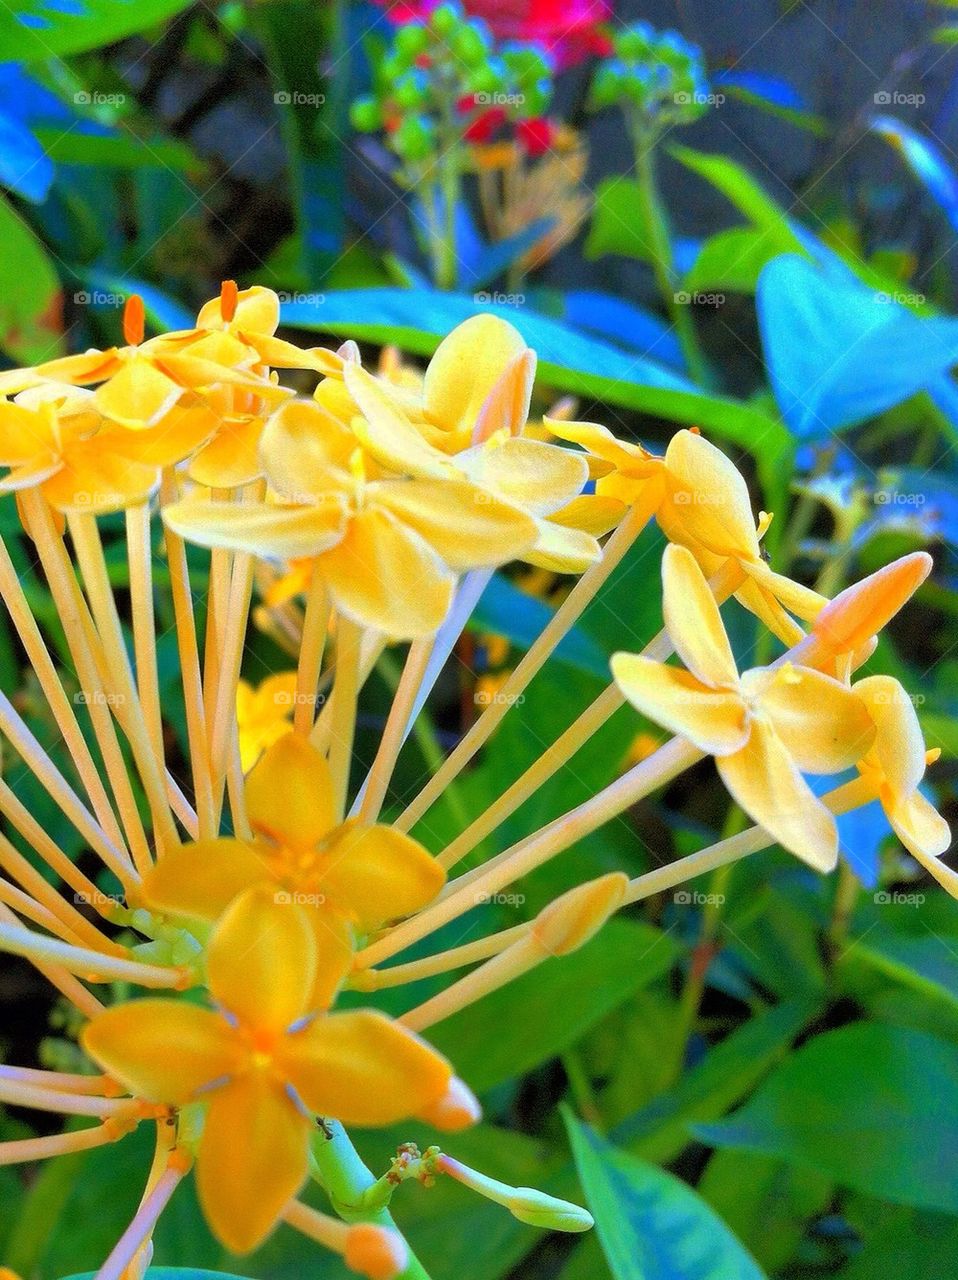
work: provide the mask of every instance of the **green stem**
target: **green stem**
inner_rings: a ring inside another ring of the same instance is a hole
[[[655,171],[654,141],[643,132],[635,132],[635,166],[640,198],[640,208],[643,225],[650,239],[651,264],[660,294],[677,334],[689,372],[696,382],[706,386],[708,378],[706,363],[699,344],[690,307],[678,301],[679,280],[675,271],[672,244],[666,213],[659,194]]]
[[[846,947],[852,919],[860,890],[859,881],[847,863],[843,860],[839,863],[837,883],[830,922],[827,937],[830,957],[833,968]]]
[[[454,90],[451,85],[449,91],[441,94],[442,114],[439,135],[439,155],[440,188],[442,208],[442,230],[439,242],[439,254],[437,266],[436,283],[440,289],[448,291],[454,290],[457,284],[456,225],[456,211],[459,200],[460,168],[459,126],[456,116],[454,97]]]
[[[311,1144],[311,1161],[314,1175],[326,1191],[336,1213],[346,1222],[369,1222],[396,1229],[395,1222],[386,1208],[371,1209],[364,1201],[367,1192],[377,1185],[377,1180],[362,1160],[342,1126],[336,1121],[325,1121],[328,1137],[321,1131],[317,1132]],[[431,1280],[422,1264],[410,1250],[410,1262],[397,1280]]]

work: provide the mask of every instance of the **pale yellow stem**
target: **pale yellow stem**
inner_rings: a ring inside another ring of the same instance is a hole
[[[601,558],[585,572],[499,691],[498,698],[489,704],[419,794],[393,824],[401,831],[408,831],[431,806],[488,739],[519,696],[542,667],[624,557],[641,531],[651,518],[658,504],[658,485],[649,485],[644,487],[640,498],[605,544]]]
[[[331,1251],[340,1255],[345,1253],[349,1228],[345,1222],[322,1213],[296,1200],[292,1200],[283,1211],[282,1216],[284,1221],[312,1240],[322,1245]]]
[[[53,931],[62,937],[64,930],[82,944],[107,954],[122,955],[122,949],[103,935],[90,920],[85,917],[58,892],[15,847],[4,835],[0,834],[0,868],[19,884],[54,919]],[[76,901],[86,901],[78,892],[74,894]]]
[[[318,571],[314,568],[307,598],[297,672],[293,723],[295,732],[308,737],[312,729],[315,717],[317,693],[325,649],[330,618],[330,599],[322,578]]]
[[[369,992],[392,988],[444,973],[482,961],[503,951],[529,932],[533,922],[527,922],[422,959],[380,970],[373,969],[356,971],[349,980],[349,988]]]
[[[158,1220],[190,1166],[189,1159],[175,1152],[170,1158],[169,1164],[143,1201],[136,1215],[97,1274],[95,1280],[122,1280],[130,1264],[148,1244]]]
[[[374,824],[379,817],[405,736],[410,717],[435,644],[434,636],[414,640],[410,646],[400,679],[394,696],[376,755],[366,780],[359,816],[365,824]]]
[[[83,733],[29,605],[5,545],[0,538],[0,592],[61,734],[80,777],[97,819],[110,841],[129,859],[121,829]]]
[[[32,963],[42,976],[87,1018],[94,1017],[105,1008],[98,998],[61,965],[33,959]],[[20,923],[17,917],[7,906],[0,902],[0,921],[19,927]]]
[[[549,958],[549,952],[543,949],[532,931],[470,973],[431,998],[399,1018],[400,1022],[411,1030],[419,1032],[450,1016],[510,982]]]
[[[67,941],[81,941],[65,929],[51,913],[22,890],[0,879],[0,902],[13,910],[21,919],[25,919],[45,930],[56,933]]]
[[[51,962],[95,982],[126,981],[148,988],[180,990],[190,984],[190,973],[183,968],[152,965],[101,953],[87,948],[78,947],[15,925],[0,923],[0,952],[21,956],[32,961]]]
[[[151,518],[149,503],[145,502],[126,509],[125,515],[132,623],[137,690],[154,756],[161,768],[165,768],[165,760],[156,648],[152,566]]]
[[[23,1082],[0,1079],[0,1101],[12,1105],[48,1112],[105,1118],[123,1114],[139,1108],[139,1104],[127,1098],[107,1098],[50,1089]]]
[[[379,658],[387,647],[387,640],[378,632],[364,632],[360,649],[358,688],[362,689],[377,663]],[[327,753],[330,745],[332,721],[332,698],[327,700],[314,724],[309,740],[320,752]],[[328,677],[335,679],[335,660],[333,668],[324,673],[324,682]]]
[[[190,761],[200,838],[214,838],[217,832],[210,767],[209,745],[196,628],[184,540],[167,528],[163,530],[169,568],[185,710]],[[164,506],[177,499],[175,475],[168,473],[162,478],[161,499]]]
[[[227,780],[228,795],[233,832],[240,840],[252,841],[253,835],[246,806],[245,778],[243,774],[238,736],[234,729],[234,741],[231,749]]]
[[[227,604],[231,579],[233,558],[231,552],[222,548],[213,548],[210,553],[203,669],[204,707],[207,725],[212,727],[214,721],[219,678],[220,657],[225,639]],[[233,498],[229,490],[213,489],[210,497],[215,501],[231,502]]]
[[[165,760],[155,754],[141,704],[135,686],[114,596],[109,581],[98,524],[94,514],[68,515],[68,523],[96,627],[116,694],[115,713],[125,731],[151,810],[154,834],[159,850],[176,847],[178,836],[165,787]]]
[[[36,1138],[9,1141],[0,1143],[0,1166],[37,1161],[57,1156],[94,1149],[115,1142],[128,1131],[124,1128],[101,1123],[82,1130]]]
[[[398,925],[358,954],[356,960],[358,968],[377,964],[469,910],[585,837],[628,808],[667,783],[702,758],[702,752],[681,738],[675,738],[590,799],[548,825],[533,836],[514,845],[483,866],[475,878],[463,877],[464,885],[453,883],[448,896],[428,907],[418,915]]]
[[[92,1075],[59,1072],[42,1069],[0,1065],[0,1079],[22,1082],[33,1086],[53,1089],[57,1091],[101,1097],[117,1097],[121,1090],[110,1077],[104,1074]]]
[[[338,821],[344,817],[352,758],[359,687],[359,666],[362,629],[342,614],[338,614],[336,626],[336,665],[331,701],[329,764],[333,784],[334,810]]]

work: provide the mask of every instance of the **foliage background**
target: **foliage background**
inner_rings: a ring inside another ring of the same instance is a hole
[[[920,874],[870,811],[843,825],[844,854],[856,877],[819,879],[777,851],[614,922],[597,941],[448,1021],[434,1037],[484,1099],[487,1122],[456,1142],[456,1155],[502,1179],[587,1199],[600,1224],[596,1239],[543,1238],[455,1186],[403,1189],[397,1215],[435,1277],[649,1280],[879,1280],[951,1274],[958,1268],[958,908]],[[697,423],[749,473],[757,506],[777,511],[769,546],[776,567],[837,588],[899,552],[930,545],[938,570],[883,643],[877,663],[913,690],[929,743],[946,751],[934,777],[938,797],[952,813],[957,742],[955,548],[958,518],[955,280],[957,55],[948,22],[950,5],[756,2],[616,5],[613,28],[640,16],[703,45],[712,75],[735,74],[773,109],[733,97],[663,142],[660,177],[685,290],[722,299],[693,307],[710,374],[704,386],[691,382],[658,301],[629,192],[631,153],[618,113],[585,110],[595,59],[561,73],[553,112],[587,134],[595,218],[501,310],[540,351],[542,402],[573,393],[583,416],[659,445],[679,423]],[[155,325],[176,326],[228,276],[281,290],[288,324],[326,339],[355,334],[369,357],[389,339],[422,356],[456,322],[505,286],[477,244],[461,244],[458,290],[445,296],[423,284],[424,261],[380,144],[349,131],[347,103],[369,81],[367,32],[385,21],[373,5],[288,0],[188,5],[181,0],[65,0],[59,6],[23,0],[0,14],[0,240],[0,347],[11,365],[117,340],[123,296],[139,290]],[[648,533],[480,761],[431,813],[423,838],[437,847],[489,801],[599,692],[611,651],[638,647],[658,629],[657,537]],[[120,1145],[21,1174],[0,1169],[0,1261],[35,1280],[54,1280],[101,1261],[134,1208],[147,1155],[136,1135]],[[632,873],[708,843],[737,820],[705,766],[523,884],[523,897],[481,907],[483,929],[514,922],[572,883],[620,866]],[[511,662],[540,626],[550,598],[502,576],[487,595],[395,790],[412,795],[435,750],[455,740],[498,636],[507,637]],[[229,1260],[206,1233],[189,1186],[181,1188],[157,1236],[157,1263],[222,1269],[269,1280],[339,1272],[285,1228],[253,1259]],[[0,974],[0,1046],[9,1062],[72,1062],[70,1028],[26,965],[6,961]],[[574,765],[507,824],[487,853],[581,799],[619,772],[641,726],[621,712]],[[0,668],[43,742],[52,738],[9,631],[0,625]],[[393,654],[371,681],[357,752],[370,759],[399,659]],[[56,643],[56,621],[6,503],[0,514],[36,612]],[[254,636],[246,662],[253,681],[288,661],[266,637]],[[360,1135],[363,1154],[380,1170],[397,1141],[429,1134]],[[4,760],[5,776],[54,829],[44,798]],[[19,1111],[0,1119],[0,1136],[16,1136],[43,1121]],[[737,614],[736,650],[758,660],[750,624]],[[172,643],[164,705],[177,726]]]

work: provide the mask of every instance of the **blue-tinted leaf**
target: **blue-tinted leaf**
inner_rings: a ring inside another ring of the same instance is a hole
[[[53,180],[54,168],[53,164],[29,129],[13,117],[0,110],[0,184],[12,189],[15,193],[32,202],[40,202],[45,198]]]
[[[625,300],[603,292],[588,290],[571,290],[560,296],[564,299],[562,318],[575,327],[582,328],[646,356],[684,371],[684,357],[671,325],[659,316]]]
[[[908,166],[943,211],[953,229],[958,230],[958,178],[939,146],[893,116],[880,115],[873,118],[870,123],[871,130],[888,141],[902,156]]]
[[[470,618],[471,628],[502,634],[517,647],[527,649],[539,635],[553,614],[553,610],[543,601],[519,590],[503,574],[495,573],[488,584]],[[554,653],[555,659],[604,680],[608,678],[608,658],[597,643],[588,634],[574,627],[563,638]]]
[[[711,78],[714,86],[734,86],[762,98],[777,106],[797,111],[807,110],[807,104],[799,92],[789,83],[781,77],[747,70],[719,70],[712,72]]]
[[[150,283],[104,267],[92,268],[85,273],[85,282],[90,286],[91,304],[96,306],[97,292],[119,301],[111,305],[122,306],[122,302],[131,294],[139,294],[143,300],[147,317],[157,330],[191,329],[195,321],[195,316],[178,302]]]
[[[756,294],[762,339],[772,387],[786,423],[798,438],[812,438],[856,424],[883,412],[936,382],[958,359],[958,320],[950,317],[919,317],[895,302],[891,296],[832,276],[798,255],[782,255],[763,269]]]
[[[637,1157],[615,1149],[568,1112],[564,1115],[579,1175],[602,1247],[614,1280],[763,1280],[763,1271],[711,1208],[686,1183]]]

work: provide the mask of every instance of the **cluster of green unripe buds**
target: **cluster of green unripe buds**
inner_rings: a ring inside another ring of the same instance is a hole
[[[551,101],[552,87],[550,67],[542,53],[532,45],[512,44],[497,47],[484,21],[467,17],[458,3],[442,3],[424,20],[410,22],[397,28],[388,49],[374,68],[373,92],[354,101],[351,110],[352,127],[361,132],[385,131],[391,148],[406,166],[419,166],[456,141],[443,131],[452,128],[468,141],[486,141],[499,126],[542,116]]]
[[[686,124],[698,119],[715,99],[710,91],[701,50],[673,30],[658,32],[647,23],[640,21],[614,33],[612,37],[613,50],[599,70],[592,84],[591,105],[595,110],[619,105],[642,128],[660,129],[672,124]]]

